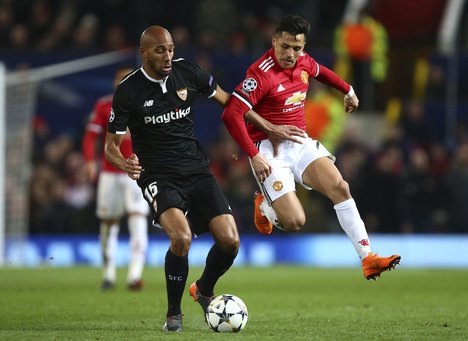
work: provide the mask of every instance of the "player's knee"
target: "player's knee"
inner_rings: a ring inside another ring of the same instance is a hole
[[[225,252],[235,254],[237,253],[240,243],[240,239],[236,229],[235,230],[235,226],[233,229],[227,229],[227,232],[221,236],[217,237],[218,243],[218,244]]]
[[[347,199],[351,197],[350,192],[349,185],[346,181],[342,179],[339,183],[337,187],[337,190],[339,194]]]
[[[349,190],[349,185],[345,180],[341,179],[336,182],[331,190],[329,195],[330,199],[334,202],[340,202],[348,199],[351,198],[350,189]]]
[[[179,233],[170,237],[171,249],[175,254],[179,256],[183,256],[187,255],[190,248],[192,238],[191,234],[187,233]]]
[[[301,216],[289,216],[285,218],[281,219],[280,223],[282,228],[286,231],[291,232],[295,232],[300,231],[305,224],[306,220],[305,216],[303,215],[299,215]]]
[[[131,242],[131,249],[133,253],[146,253],[147,247],[147,243],[143,241],[138,240]]]
[[[235,236],[230,236],[222,241],[221,246],[225,251],[232,254],[236,254],[239,248],[240,242],[239,236],[237,235]]]

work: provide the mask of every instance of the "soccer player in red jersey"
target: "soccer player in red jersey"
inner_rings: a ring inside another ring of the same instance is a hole
[[[305,223],[306,218],[304,210],[295,192],[295,182],[310,190],[314,189],[326,195],[333,203],[340,224],[352,242],[362,262],[364,276],[369,280],[376,280],[383,271],[394,268],[400,262],[400,256],[381,257],[371,251],[368,235],[348,186],[334,163],[335,159],[321,143],[308,137],[305,132],[306,125],[304,111],[304,105],[309,85],[309,78],[313,78],[344,93],[344,108],[349,114],[357,109],[359,101],[352,87],[332,71],[317,62],[304,51],[307,36],[310,30],[310,24],[300,16],[289,15],[282,18],[272,38],[272,48],[250,66],[243,81],[236,87],[222,116],[223,121],[232,136],[250,158],[253,172],[261,190],[255,194],[255,225],[262,234],[270,234],[273,226],[288,231],[299,231]],[[253,110],[264,120],[245,124],[244,115],[248,110]],[[283,141],[279,138],[278,129],[272,130],[274,126],[285,126]]]
[[[105,135],[111,111],[113,95],[107,95],[97,100],[86,127],[82,143],[82,148],[88,177],[92,182],[98,179],[97,192],[97,215],[100,220],[100,236],[103,265],[103,280],[101,290],[109,290],[114,288],[116,277],[116,258],[120,220],[124,215],[128,215],[128,226],[130,238],[130,258],[127,279],[129,290],[138,290],[142,288],[142,274],[145,262],[146,251],[148,242],[148,225],[147,216],[149,212],[149,208],[135,180],[133,180],[124,172],[110,164],[105,158],[102,150],[99,157],[96,152],[98,145],[103,149]],[[126,133],[120,146],[122,154],[128,157],[133,153],[130,133]],[[121,67],[115,72],[114,87],[133,69],[126,67]],[[100,165],[103,169],[99,172]]]

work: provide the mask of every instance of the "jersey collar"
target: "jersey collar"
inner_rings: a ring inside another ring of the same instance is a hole
[[[269,51],[268,53],[270,57],[272,57],[273,60],[275,64],[275,67],[279,70],[290,76],[292,76],[293,73],[297,66],[298,62],[297,60],[296,63],[293,68],[287,69],[283,69],[276,58],[274,51],[274,50],[273,46]]]
[[[164,78],[160,80],[155,79],[148,75],[142,66],[140,69],[145,77],[152,82],[157,83],[159,83],[164,94],[165,93],[167,92],[166,83],[169,76],[169,75]]]

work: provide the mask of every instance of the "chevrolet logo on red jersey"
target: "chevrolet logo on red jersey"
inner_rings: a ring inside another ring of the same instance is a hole
[[[304,92],[294,92],[293,95],[286,99],[285,104],[286,105],[291,105],[298,104],[302,102],[306,99],[306,93]]]

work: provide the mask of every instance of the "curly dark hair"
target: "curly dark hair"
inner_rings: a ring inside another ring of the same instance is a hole
[[[282,17],[275,31],[275,36],[281,35],[281,32],[285,32],[295,36],[299,34],[303,34],[306,38],[310,32],[310,23],[306,20],[298,15],[287,15]]]

